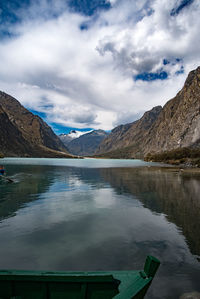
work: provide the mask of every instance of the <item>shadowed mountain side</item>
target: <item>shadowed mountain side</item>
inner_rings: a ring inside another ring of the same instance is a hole
[[[128,159],[143,158],[138,150],[138,149],[137,145],[132,146],[132,145],[125,147],[103,153],[99,154],[94,153],[93,157],[107,159]],[[138,154],[133,154],[134,148],[137,153]]]
[[[141,149],[143,141],[147,136],[149,129],[156,120],[162,109],[162,106],[156,106],[152,110],[145,112],[141,119],[129,124],[119,126],[113,129],[110,135],[106,138],[103,141],[100,145],[95,154],[101,154],[107,152],[112,152],[121,149],[135,147],[129,153],[128,157],[133,158],[136,156],[140,156],[142,149]]]
[[[101,169],[101,175],[119,194],[130,193],[144,204],[144,206],[157,213],[163,213],[169,221],[175,223],[183,232],[186,238],[191,251],[193,254],[200,255],[200,239],[198,238],[198,234],[200,223],[200,200],[199,196],[200,190],[200,173],[196,175],[188,173],[184,173],[173,170],[150,169],[146,168],[140,169],[125,169]]]
[[[58,136],[64,145],[67,147],[68,145],[73,139],[70,135],[71,134],[62,134],[58,135]]]
[[[0,105],[0,126],[1,130],[0,135],[0,148],[2,153],[6,153],[7,156],[13,155],[13,150],[15,150],[15,154],[18,155],[24,155],[31,150],[29,143],[23,138],[22,134],[18,129],[17,127],[13,125],[8,116],[2,108]]]
[[[155,153],[172,150],[177,148],[190,147],[200,147],[200,66],[195,70],[190,72],[181,91],[172,99],[166,103],[163,109],[159,106],[145,113],[141,119],[130,124],[120,126],[113,129],[111,133],[100,145],[95,155],[103,154],[106,158],[107,152],[110,158],[112,152],[120,149],[122,153],[124,148],[129,158],[143,157],[150,153]]]
[[[70,153],[75,155],[84,156],[89,156],[94,154],[97,149],[99,145],[108,135],[109,134],[102,130],[95,130],[93,131],[88,133],[81,136],[80,137],[73,140],[69,143],[68,142],[67,147]]]
[[[33,114],[23,107],[17,100],[3,92],[0,92],[0,104],[1,108],[0,113],[0,122],[1,138],[0,151],[6,156],[22,156],[45,157],[73,157],[68,154],[65,147],[58,137],[54,133],[50,127],[39,117]]]

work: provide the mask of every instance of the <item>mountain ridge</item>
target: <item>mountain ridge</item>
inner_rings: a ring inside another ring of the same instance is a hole
[[[63,133],[58,135],[58,136],[64,145],[67,146],[71,141],[80,137],[81,136],[91,132],[95,130],[91,130],[84,132],[76,130],[72,130],[67,134]]]
[[[128,124],[118,126],[112,130],[110,135],[101,143],[96,153],[94,154],[101,154],[107,151],[107,152],[111,152],[119,150],[125,148],[129,148],[130,155],[130,159],[136,156],[139,157],[140,155],[140,149],[139,144],[141,143],[141,139],[145,137],[148,132],[148,131],[151,126],[155,121],[160,113],[162,109],[162,107],[161,106],[157,106],[146,112],[144,114],[140,119]],[[135,147],[135,152],[133,157],[130,151],[131,146]],[[135,142],[134,146],[133,142]]]
[[[82,156],[89,156],[93,155],[101,142],[108,134],[108,133],[100,129],[98,130],[94,130],[85,134],[82,135],[77,138],[75,138],[68,142],[68,140],[67,139],[66,145],[70,153],[75,155]]]
[[[5,155],[16,156],[45,157],[73,157],[74,154],[81,156],[99,156],[121,158],[144,158],[149,154],[154,154],[166,151],[172,151],[179,148],[200,148],[200,66],[189,73],[183,87],[174,98],[170,99],[163,107],[157,106],[146,112],[140,119],[128,124],[118,126],[112,130],[110,134],[102,130],[94,130],[70,141],[66,146],[52,130],[39,116],[35,115],[22,106],[18,100],[0,90],[0,126],[1,130],[0,139],[0,151]],[[69,155],[69,151],[73,153]]]
[[[145,112],[142,118],[130,124],[122,125],[114,128],[109,136],[103,140],[95,154],[97,155],[112,156],[112,152],[117,157],[117,151],[121,153],[124,149],[127,153],[126,158],[144,158],[147,154],[173,150],[177,148],[190,147],[200,147],[200,66],[197,69],[190,72],[182,89],[178,92],[176,96],[167,102],[163,107],[159,106],[153,108],[152,110]],[[155,112],[153,118],[152,112]]]
[[[65,147],[49,126],[42,120],[39,116],[35,115],[22,106],[19,101],[4,92],[0,91],[0,118],[1,138],[0,151],[6,156],[10,156],[45,157],[73,157],[67,151]]]

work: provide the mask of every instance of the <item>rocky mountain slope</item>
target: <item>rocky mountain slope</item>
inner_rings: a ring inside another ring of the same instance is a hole
[[[200,66],[195,70],[190,72],[181,91],[172,99],[166,103],[161,112],[157,120],[153,125],[149,132],[149,136],[145,143],[147,149],[144,149],[144,153],[150,152],[154,151],[155,152],[170,150],[178,148],[187,147],[200,147]]]
[[[14,150],[16,155],[25,155],[26,152],[30,151],[30,146],[27,141],[23,138],[22,134],[18,129],[17,127],[13,125],[8,116],[2,108],[0,105],[0,152],[9,156],[13,154],[13,150]]]
[[[101,143],[96,153],[99,154],[120,156],[123,151],[127,153],[126,157],[132,158],[137,157],[143,157],[149,153],[156,152],[154,153],[185,147],[200,147],[200,66],[195,70],[190,72],[181,91],[172,99],[166,103],[162,109],[160,106],[154,108],[150,111],[146,112],[140,120],[130,124],[120,126],[112,130],[111,134]],[[104,154],[109,152],[109,154]]]
[[[96,151],[99,145],[108,135],[109,134],[102,130],[95,130],[93,131],[88,133],[80,136],[79,138],[74,139],[70,142],[67,145],[69,152],[72,154],[80,156],[88,156],[93,155]]]
[[[151,127],[158,117],[162,110],[162,106],[156,106],[152,110],[145,112],[141,119],[129,124],[119,126],[113,129],[111,133],[100,145],[96,153],[101,154],[101,153],[110,152],[114,155],[116,154],[121,156],[123,153],[123,149],[128,153],[122,158],[128,158],[128,157],[132,158],[136,156],[140,156],[141,152],[140,145],[142,146],[143,141],[148,137],[148,132]]]
[[[0,91],[0,151],[6,156],[17,156],[50,157],[71,157],[67,151],[65,147],[61,141],[54,133],[50,127],[39,117],[33,114],[23,107],[17,100],[5,93]]]
[[[59,135],[58,136],[64,145],[66,146],[74,139],[69,135],[71,134],[65,134],[63,133]]]

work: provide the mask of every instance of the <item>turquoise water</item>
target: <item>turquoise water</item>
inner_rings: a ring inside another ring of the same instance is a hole
[[[116,160],[84,159],[80,160],[62,159],[27,159],[7,158],[0,161],[5,166],[8,176],[13,179],[14,183],[9,183],[4,180],[0,180],[0,257],[0,269],[62,270],[118,270],[141,269],[147,254],[151,254],[160,259],[162,264],[146,298],[178,298],[185,292],[200,291],[199,279],[200,275],[200,241],[199,237],[200,217],[200,174],[186,174],[168,169],[155,167],[160,164],[147,163],[139,160]]]
[[[16,158],[8,158],[4,159],[1,159],[1,163],[4,164],[19,165],[42,165],[59,166],[89,168],[106,168],[113,167],[111,168],[122,167],[131,167],[152,166],[158,166],[156,165],[162,166],[164,166],[158,163],[151,163],[140,160],[126,159],[120,159],[122,160],[114,159],[97,159],[93,158],[77,159],[71,159],[45,158],[41,159],[31,158],[22,159]]]

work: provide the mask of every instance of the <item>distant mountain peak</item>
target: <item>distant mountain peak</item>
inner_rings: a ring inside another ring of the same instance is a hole
[[[78,138],[83,135],[84,135],[93,131],[94,130],[84,131],[72,130],[69,132],[69,136],[74,139],[77,138]]]
[[[200,81],[200,66],[198,67],[196,68],[198,69],[193,70],[189,73],[184,85],[185,88],[187,88],[191,86],[191,84],[193,84],[196,79],[199,83]]]
[[[86,134],[93,132],[93,130],[85,131],[71,130],[68,134],[63,133],[59,135],[58,136],[62,142],[63,142],[65,146],[69,146],[68,145],[71,141],[80,137]]]
[[[108,136],[108,133],[100,129],[98,130],[93,130],[86,132],[82,132],[74,130],[70,131],[70,133],[68,134],[63,134],[59,135],[59,136],[62,141],[67,147],[71,154],[77,155],[80,156],[84,156],[93,155],[98,147],[102,140]]]

